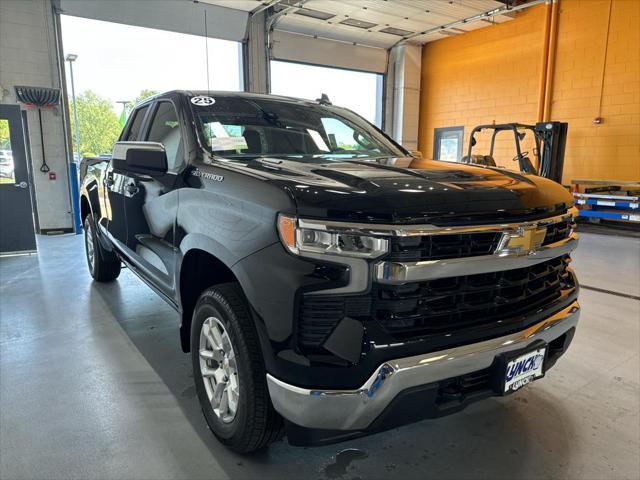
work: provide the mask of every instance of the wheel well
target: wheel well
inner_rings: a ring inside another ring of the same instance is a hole
[[[81,196],[81,219],[84,224],[85,217],[86,218],[91,212],[91,210],[90,205],[88,200],[85,196]]]
[[[200,295],[205,289],[217,284],[238,281],[229,267],[212,255],[202,250],[192,249],[184,256],[180,273],[180,295],[182,310],[182,316],[180,330],[181,345],[184,352],[190,352],[190,335],[191,323],[194,309]]]

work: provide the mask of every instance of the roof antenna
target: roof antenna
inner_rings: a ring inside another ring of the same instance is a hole
[[[322,93],[320,98],[315,101],[322,105],[332,105],[332,104],[327,94],[326,93]]]
[[[207,16],[207,12],[205,7],[204,14],[204,19],[205,41],[206,62],[207,84],[207,90],[209,96],[210,94],[210,87],[209,66],[209,62],[208,43],[208,39]]]

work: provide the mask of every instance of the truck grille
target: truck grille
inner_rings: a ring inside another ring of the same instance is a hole
[[[564,239],[568,237],[571,231],[572,227],[572,220],[566,220],[564,221],[548,225],[544,240],[542,245],[547,245],[555,243]]]
[[[479,232],[477,233],[451,234],[401,237],[394,237],[390,239],[390,254],[384,259],[389,261],[404,262],[427,260],[436,260],[469,257],[494,254],[502,235],[502,232]]]
[[[443,380],[439,383],[439,387],[436,399],[436,403],[440,405],[455,402],[462,402],[468,397],[475,394],[491,391],[491,368],[487,368],[482,370]]]
[[[385,261],[402,262],[411,262],[429,260],[438,260],[490,255],[495,252],[502,236],[502,232],[473,232],[475,233],[428,235],[422,236],[394,237],[390,239],[390,252]],[[544,240],[542,245],[547,245],[555,243],[568,237],[572,227],[571,220],[567,220],[548,225]]]
[[[558,258],[524,268],[498,272],[447,278],[401,285],[375,285],[373,294],[375,299],[372,309],[373,316],[396,338],[404,338],[437,334],[448,334],[467,328],[502,321],[506,319],[517,319],[532,313],[561,296],[561,290],[572,287],[572,276],[566,271],[567,263],[566,258]]]
[[[563,290],[574,289],[573,276],[567,271],[568,255],[523,268],[497,272],[447,278],[397,285],[374,284],[368,296],[342,296],[302,295],[298,319],[298,342],[304,349],[318,349],[340,320],[347,316],[361,320],[365,323],[376,322],[389,334],[399,340],[411,339],[434,335],[448,335],[480,326],[502,325],[506,333],[511,328],[509,320],[518,321],[566,294]]]

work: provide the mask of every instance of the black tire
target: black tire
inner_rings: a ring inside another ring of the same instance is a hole
[[[272,406],[267,387],[266,372],[256,329],[241,288],[235,283],[226,283],[209,288],[201,294],[194,310],[191,328],[191,352],[196,390],[206,421],[214,434],[225,446],[238,453],[248,453],[262,448],[281,437],[283,426],[282,419]],[[238,387],[239,392],[236,412],[232,420],[224,422],[215,412],[206,390],[200,364],[200,335],[204,322],[213,317],[219,320],[229,337],[232,348],[235,353]]]
[[[121,261],[116,255],[103,249],[96,235],[95,223],[92,214],[86,216],[84,223],[85,237],[85,250],[88,267],[91,275],[95,281],[102,282],[109,282],[114,280],[119,276],[121,269]]]

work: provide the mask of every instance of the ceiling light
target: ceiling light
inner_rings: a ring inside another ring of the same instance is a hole
[[[369,29],[374,27],[378,25],[375,23],[359,20],[351,18],[347,18],[347,19],[341,21],[340,23],[346,25],[364,29]]]
[[[392,27],[389,27],[379,30],[379,32],[393,35],[402,36],[407,36],[413,34],[414,32],[402,29]]]
[[[295,14],[321,20],[327,20],[332,18],[336,16],[335,14],[304,8],[294,11]]]

